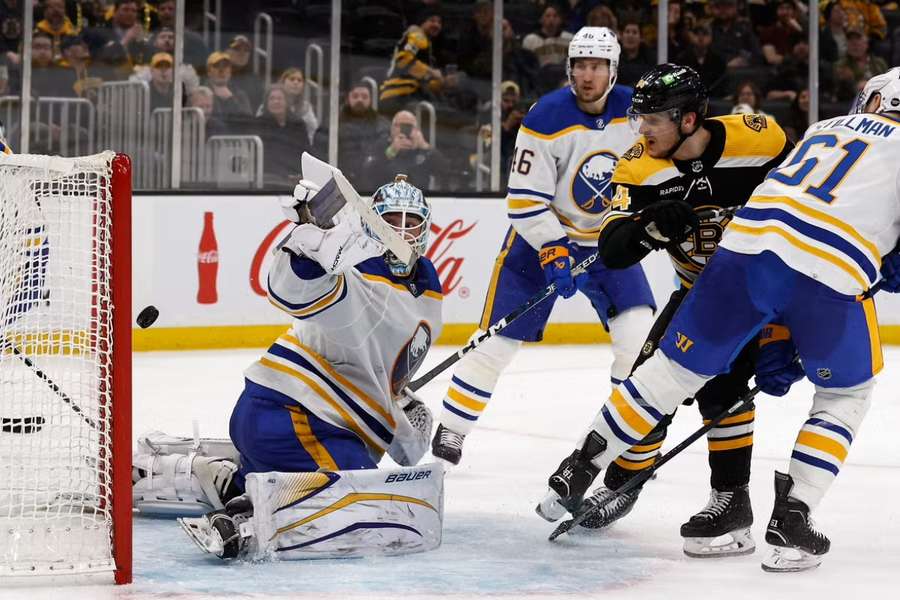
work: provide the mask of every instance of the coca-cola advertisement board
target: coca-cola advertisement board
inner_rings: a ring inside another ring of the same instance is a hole
[[[152,329],[138,332],[137,348],[210,347],[202,342],[207,334],[221,341],[216,346],[265,344],[257,338],[271,335],[266,326],[285,326],[291,319],[266,301],[266,277],[273,250],[292,225],[283,217],[277,196],[140,196],[134,198],[133,256],[135,312],[152,303],[160,309],[160,317]],[[464,198],[432,197],[433,215],[427,252],[439,274],[445,295],[443,314],[446,324],[474,327],[480,317],[494,262],[509,225],[503,198]],[[588,301],[580,296],[556,304],[551,323],[590,323],[596,326],[597,318]],[[672,288],[672,269],[664,257],[655,255],[644,261],[657,298],[665,301]],[[465,327],[448,328],[458,337]],[[174,342],[162,341],[169,334]]]

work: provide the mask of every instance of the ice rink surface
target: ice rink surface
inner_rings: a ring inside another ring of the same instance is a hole
[[[443,546],[434,552],[404,557],[228,565],[199,551],[172,521],[136,517],[134,532],[134,585],[121,587],[83,582],[63,588],[50,579],[41,582],[3,581],[0,597],[27,600],[273,598],[437,598],[450,597],[661,599],[701,598],[789,600],[858,597],[897,598],[900,561],[900,349],[888,348],[870,412],[839,477],[815,515],[818,527],[832,539],[832,549],[819,569],[801,574],[767,574],[758,565],[766,550],[763,535],[773,499],[773,469],[786,470],[793,441],[811,405],[812,385],[798,383],[786,398],[758,397],[752,488],[757,552],[750,557],[692,560],[682,554],[679,525],[706,504],[709,489],[705,442],[699,442],[660,470],[629,517],[602,533],[565,536],[553,544],[545,539],[553,527],[534,515],[533,508],[545,490],[546,478],[568,452],[608,395],[609,346],[528,346],[520,353],[498,385],[495,396],[475,432],[467,438],[462,464],[447,476]],[[242,370],[260,355],[259,350],[135,354],[134,368],[134,435],[153,429],[189,436],[195,419],[203,436],[226,436],[229,413],[242,387]],[[682,407],[671,429],[666,450],[702,424],[696,407]],[[449,372],[421,391],[437,419]],[[448,346],[433,349],[427,368],[453,351]]]

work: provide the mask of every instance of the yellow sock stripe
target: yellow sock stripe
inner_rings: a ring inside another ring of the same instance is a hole
[[[749,422],[755,420],[755,410],[751,410],[751,411],[723,419],[718,426],[732,425]],[[708,424],[712,421],[709,419],[704,419],[703,424]]]
[[[710,452],[731,450],[751,446],[753,445],[753,435],[749,433],[749,435],[735,439],[722,441],[708,440],[708,447]]]
[[[402,502],[419,505],[437,511],[431,504],[423,500],[416,498],[407,496],[381,493],[350,493],[331,505],[303,519],[282,527],[277,530],[275,536],[298,527],[325,516],[352,504],[359,502],[374,501],[387,501]]]
[[[318,467],[334,471],[339,470],[338,466],[328,451],[320,442],[312,431],[308,421],[307,415],[297,406],[284,406],[291,414],[291,418],[296,436],[305,450],[313,459]]]
[[[652,451],[657,450],[663,445],[663,441],[661,441],[656,443],[647,445],[638,445],[634,446],[628,450],[628,452],[637,453],[644,453]]]
[[[828,437],[809,431],[801,430],[796,441],[797,445],[803,445],[824,452],[833,456],[842,463],[843,463],[849,451],[840,443]]]
[[[447,392],[447,397],[451,399],[455,402],[473,411],[482,412],[486,406],[486,402],[481,402],[477,400],[467,397],[457,390],[453,388],[449,388]]]
[[[361,400],[370,408],[385,419],[387,423],[392,429],[396,428],[396,422],[390,414],[382,405],[371,398],[360,389],[334,369],[327,360],[299,341],[299,339],[289,333],[287,333],[280,338],[300,348],[312,358],[317,365],[334,379],[346,388],[352,391],[355,396]]]
[[[802,241],[795,236],[780,228],[772,225],[757,227],[752,227],[732,222],[726,227],[737,232],[755,236],[760,236],[768,233],[772,233],[782,238],[795,247],[809,254],[813,255],[834,265],[848,274],[859,284],[862,289],[868,289],[871,284],[858,274],[858,267],[853,266],[841,259]]]
[[[263,365],[269,368],[283,373],[300,380],[316,393],[338,413],[349,428],[361,438],[369,447],[383,449],[385,443],[377,443],[367,435],[363,431],[349,413],[330,397],[328,393],[324,390],[312,379],[306,375],[287,366],[275,362],[263,357],[259,362]]]
[[[884,365],[876,310],[873,298],[868,298],[862,302],[865,315],[869,336],[873,376],[881,371]]]
[[[653,465],[656,460],[656,456],[640,462],[630,461],[619,457],[614,462],[623,469],[635,471],[646,469]]]
[[[647,436],[655,425],[650,423],[635,410],[621,394],[618,389],[614,389],[610,398],[610,403],[626,423],[636,432],[642,437]]]

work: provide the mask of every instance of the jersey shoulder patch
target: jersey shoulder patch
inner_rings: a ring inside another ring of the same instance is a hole
[[[617,165],[612,179],[612,183],[631,185],[644,185],[654,175],[661,175],[666,169],[674,169],[670,177],[678,176],[678,172],[672,161],[668,159],[659,159],[651,157],[646,150],[645,142],[643,138],[623,154],[621,159]]]
[[[780,154],[784,148],[787,138],[785,133],[775,120],[759,114],[737,114],[710,118],[717,121],[725,127],[725,144],[722,155],[727,158],[744,157],[761,157],[774,158]]]

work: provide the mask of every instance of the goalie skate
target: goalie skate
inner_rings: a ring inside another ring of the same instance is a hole
[[[223,559],[233,559],[248,553],[250,543],[253,539],[252,529],[248,521],[252,513],[252,508],[246,496],[240,496],[227,503],[225,510],[217,510],[200,517],[192,518],[179,518],[178,522],[187,535],[191,538],[200,549]]]
[[[695,558],[712,558],[734,556],[749,554],[755,552],[755,545],[750,528],[753,522],[753,515],[747,486],[743,486],[732,490],[711,490],[710,499],[705,508],[693,516],[681,528],[681,534],[684,539],[683,551],[688,556]]]

